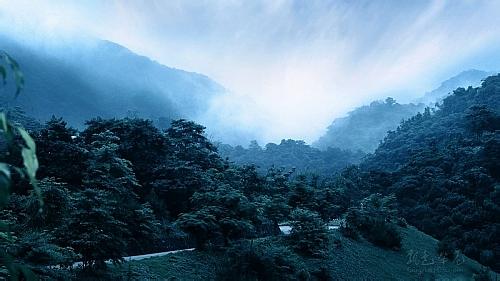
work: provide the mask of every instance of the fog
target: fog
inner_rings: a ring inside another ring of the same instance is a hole
[[[228,89],[228,94],[216,97],[205,115],[197,117],[209,127],[218,128],[210,133],[216,138],[238,128],[246,138],[255,137],[261,142],[278,141],[283,138],[303,139],[310,142],[321,136],[334,118],[343,116],[353,108],[390,95],[400,102],[409,101],[438,86],[440,82],[466,69],[499,70],[500,66],[499,54],[500,48],[500,1],[232,1],[48,1],[0,0],[0,31],[21,38],[29,44],[69,44],[83,41],[87,38],[101,38],[121,44],[139,54],[147,56],[165,65],[207,75]]]

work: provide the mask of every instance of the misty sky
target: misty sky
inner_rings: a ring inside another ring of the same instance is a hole
[[[398,0],[390,1],[231,1],[175,0],[153,1],[44,1],[0,0],[0,30],[35,41],[70,40],[87,36],[111,40],[123,45],[137,53],[148,56],[168,66],[202,73],[214,79],[228,89],[230,94],[213,101],[212,113],[216,112],[226,127],[244,127],[260,136],[261,141],[278,141],[282,138],[304,139],[310,142],[320,136],[335,117],[341,116],[355,107],[389,95],[405,103],[438,86],[439,82],[467,69],[474,68],[491,71],[500,70],[500,1],[493,0],[407,1]]]

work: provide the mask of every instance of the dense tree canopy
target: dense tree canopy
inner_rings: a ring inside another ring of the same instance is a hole
[[[433,111],[428,109],[404,122],[394,131],[389,134],[377,149],[361,166],[365,170],[373,170],[386,175],[386,182],[378,181],[380,185],[370,190],[387,194],[394,193],[399,201],[399,209],[409,223],[438,238],[447,240],[454,247],[460,249],[467,255],[499,270],[500,250],[500,222],[498,216],[500,212],[499,189],[500,122],[500,75],[487,78],[479,88],[458,89]]]

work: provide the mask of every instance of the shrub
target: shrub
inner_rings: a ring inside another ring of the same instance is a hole
[[[228,258],[226,264],[218,276],[218,280],[268,280],[272,281],[277,280],[301,280],[300,276],[304,274],[301,269],[306,267],[300,261],[299,257],[288,249],[287,247],[274,245],[264,245],[260,244],[254,245],[253,242],[247,242],[245,241],[229,249],[227,253]]]
[[[438,248],[437,250],[440,255],[447,258],[447,259],[452,260],[455,256],[456,247],[455,247],[453,242],[447,239],[445,239],[438,242]]]
[[[354,227],[348,226],[341,226],[339,229],[340,233],[345,237],[355,240],[358,240],[359,238],[359,234]]]
[[[384,221],[376,220],[369,220],[362,229],[362,233],[365,238],[369,241],[378,246],[386,248],[397,249],[401,249],[401,237],[395,226],[391,224]]]
[[[393,249],[401,249],[401,237],[396,227],[391,223],[378,219],[373,219],[358,215],[348,214],[346,221],[346,226],[341,228],[341,233],[345,236],[354,239],[358,239],[360,233],[365,239],[377,246]]]
[[[291,214],[292,224],[292,229],[290,234],[287,239],[292,248],[299,254],[310,256],[324,256],[325,254],[328,243],[328,234],[325,226],[319,215],[315,212],[303,209],[295,209]]]

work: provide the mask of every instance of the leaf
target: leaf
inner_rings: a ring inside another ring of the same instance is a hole
[[[0,207],[4,207],[8,202],[9,197],[10,193],[10,171],[9,166],[5,163],[0,163]]]
[[[32,152],[36,152],[36,146],[34,141],[27,131],[22,128],[18,128],[18,130],[21,135],[21,136],[25,142],[28,148],[29,149],[34,151]],[[35,157],[36,159],[36,154]]]
[[[1,173],[6,177],[9,179],[10,179],[10,172],[9,165],[5,163],[1,163],[0,161],[0,173]]]
[[[16,98],[24,87],[24,76],[20,70],[19,65],[16,60],[15,60],[5,52],[1,52],[1,56],[5,62],[5,63],[9,65],[11,70],[12,70],[16,86],[16,91],[15,96]],[[0,71],[3,78],[3,82],[5,83],[6,75],[6,69],[2,66]]]
[[[38,197],[41,207],[43,204],[41,192],[37,184],[36,173],[39,167],[39,163],[36,154],[36,146],[34,141],[28,133],[22,128],[18,128],[19,133],[25,142],[26,147],[23,147],[21,152],[23,160],[24,167],[25,169],[25,173],[34,189],[34,190]]]
[[[4,135],[4,136],[9,144],[10,145],[11,144],[14,137],[14,132],[13,134],[12,126],[7,119],[5,112],[0,112],[0,128],[2,131]]]

